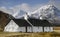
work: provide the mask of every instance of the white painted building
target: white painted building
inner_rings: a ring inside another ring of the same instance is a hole
[[[4,32],[19,32],[19,29],[18,31],[19,27],[13,20],[11,20],[4,29]]]
[[[53,32],[53,27],[33,26],[32,28],[31,26],[22,26],[20,22],[19,25],[18,24],[16,24],[16,22],[14,20],[12,20],[5,26],[5,28],[4,28],[4,32]],[[24,23],[24,24],[26,24]],[[23,22],[23,21],[22,21]],[[43,24],[44,25],[44,24]],[[19,26],[20,25],[20,26]]]
[[[26,27],[22,26],[24,27],[20,27],[16,24],[12,24],[10,23],[14,20],[11,20],[9,24],[5,27],[4,32],[26,32],[26,31],[27,30],[28,33],[29,32],[53,32],[53,27],[45,27],[39,26],[35,26],[32,28],[31,26],[27,26],[27,28],[28,29],[26,29]],[[44,31],[43,30],[44,28]]]

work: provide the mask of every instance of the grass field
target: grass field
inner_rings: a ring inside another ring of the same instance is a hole
[[[21,33],[13,32],[15,33],[9,32],[11,33],[7,32],[0,32],[0,37],[60,37],[60,33],[52,32],[47,32],[49,33],[45,32],[35,33]]]

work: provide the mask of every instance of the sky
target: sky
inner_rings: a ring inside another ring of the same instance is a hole
[[[8,7],[6,8],[12,7],[18,5],[20,5],[24,3],[29,4],[31,6],[33,6],[45,4],[49,3],[50,0],[0,0],[0,7],[3,6]],[[60,4],[60,0],[55,0],[55,4],[58,4],[58,6],[59,4],[58,8],[60,5],[59,2]]]
[[[10,13],[9,14],[17,13],[13,15],[16,16],[14,15],[18,15],[16,14],[21,10],[26,11],[24,12],[29,12],[34,11],[41,7],[42,6],[43,6],[50,3],[50,4],[53,3],[56,7],[60,9],[60,0],[51,1],[49,0],[0,0],[0,10],[3,10],[8,13],[8,11],[8,10],[5,9],[12,9],[10,10],[9,10]],[[49,3],[49,1],[50,1],[50,2]]]
[[[9,12],[5,9],[11,9],[10,12],[11,10],[10,14],[16,13],[15,15],[17,15],[17,11],[18,12],[21,10],[23,10],[27,12],[32,11],[33,11],[41,6],[41,5],[46,3],[50,1],[48,0],[0,0],[0,8],[1,10],[5,10],[5,12]],[[1,9],[2,8],[4,9]],[[12,12],[13,10],[13,13]]]
[[[24,3],[29,3],[27,4],[33,5],[45,3],[46,3],[50,0],[0,0],[0,6],[4,6],[9,7],[17,5]]]
[[[33,11],[41,6],[42,6],[49,3],[50,0],[0,0],[0,7],[3,7],[4,9],[4,7],[8,9],[11,8],[15,8],[13,9],[19,8],[26,11],[26,10],[29,11],[29,10],[32,11],[33,9]],[[60,0],[56,0],[54,1],[56,2],[52,1],[50,3],[54,2],[55,6],[60,9],[60,3],[59,5],[60,1]]]

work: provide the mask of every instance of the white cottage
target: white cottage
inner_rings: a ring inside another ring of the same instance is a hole
[[[7,25],[4,30],[4,32],[19,32],[19,29],[18,31],[19,27],[12,19]]]
[[[51,27],[51,25],[48,21],[44,20],[34,19],[35,18],[32,18],[28,19],[32,24],[33,25],[35,26],[31,27],[29,23],[25,22],[27,21],[23,19],[14,19],[10,21],[7,25],[4,30],[4,32],[53,32],[53,27]]]

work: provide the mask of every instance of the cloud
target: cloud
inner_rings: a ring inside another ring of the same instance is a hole
[[[10,14],[15,17],[16,16],[20,13],[20,10],[23,10],[25,12],[30,12],[30,8],[28,4],[24,3],[21,4],[17,5],[16,5],[12,7],[8,8],[4,7],[6,6],[1,6],[0,9],[2,11],[5,13]],[[21,13],[22,13],[22,12],[21,11]]]
[[[13,12],[14,13],[13,16],[16,17],[18,15],[20,15],[18,14],[23,12],[20,12],[21,10],[25,12],[30,12],[31,11],[31,7],[27,4],[26,3],[22,3],[22,4],[17,5],[13,7],[10,7],[10,8]],[[24,12],[23,14],[25,14]]]
[[[20,10],[20,5],[16,5],[18,6],[10,7],[9,10],[10,8],[13,13],[12,16],[14,16],[15,18],[16,14],[17,16]]]
[[[23,13],[19,11],[22,10],[22,11],[30,13],[36,10],[42,6],[46,4],[37,4],[33,6],[30,5],[26,3],[21,3],[23,4],[20,4],[10,8],[11,9],[13,10],[14,16],[13,14],[14,17],[20,13]],[[24,14],[25,14],[25,13],[24,12]]]
[[[0,6],[0,11],[4,11],[3,12],[8,14],[12,14],[12,12],[5,7],[3,5],[1,8]]]
[[[60,0],[51,0],[47,3],[52,4],[60,10]]]
[[[30,4],[24,3],[19,6],[21,6],[21,10],[23,10],[27,12],[29,12],[31,8],[29,5]]]
[[[23,14],[21,13],[23,12],[20,12],[21,10],[24,11],[23,15],[25,15],[26,11],[27,13],[31,13],[33,10],[32,6],[31,8],[30,5],[26,3],[22,3],[22,4],[17,5],[9,9],[12,9],[14,14],[13,16],[15,17],[17,16],[21,16],[19,13]]]

